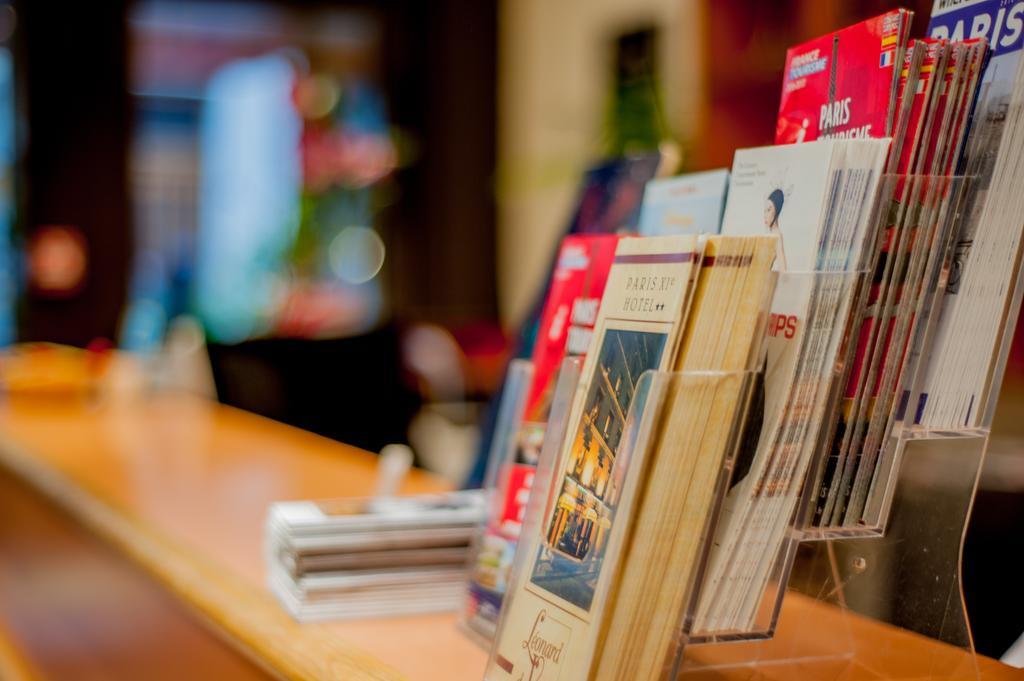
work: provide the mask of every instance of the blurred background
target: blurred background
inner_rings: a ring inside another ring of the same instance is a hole
[[[0,342],[26,360],[1,378],[10,388],[64,380],[50,371],[67,352],[81,352],[91,379],[106,371],[113,348],[130,352],[138,368],[130,381],[146,390],[182,388],[376,452],[389,443],[411,444],[419,463],[459,483],[479,477],[494,394],[499,390],[508,359],[529,350],[532,326],[558,241],[566,232],[614,228],[638,206],[644,182],[655,174],[729,166],[735,148],[771,143],[786,47],[902,4],[920,12],[912,33],[922,34],[932,2],[784,0],[770,3],[735,0],[401,0],[305,1],[151,0],[80,3],[0,2]],[[967,556],[1003,552],[1024,515],[1019,449],[998,444],[986,475]],[[999,604],[1002,561],[976,560],[969,578],[979,627]],[[1014,405],[1024,374],[1024,353],[1014,349],[1004,401]],[[999,655],[1012,641],[1004,628],[978,639],[983,652]],[[996,428],[1013,427],[1004,408]]]
[[[4,169],[0,209],[0,342],[50,342],[102,352],[117,347],[145,360],[145,385],[174,382],[234,405],[375,451],[392,442],[412,442],[420,463],[459,480],[472,469],[483,407],[500,384],[507,358],[525,349],[557,243],[566,231],[614,230],[629,221],[652,174],[729,166],[734,148],[768,143],[772,136],[786,46],[895,6],[895,2],[711,2],[707,0],[584,1],[388,0],[350,2],[177,0],[72,4],[38,1],[0,3],[0,163]]]

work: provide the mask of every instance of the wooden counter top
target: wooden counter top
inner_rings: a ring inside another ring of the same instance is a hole
[[[486,654],[456,630],[453,614],[301,625],[292,621],[263,586],[262,526],[268,504],[276,500],[364,495],[374,487],[376,459],[374,455],[243,412],[189,397],[166,396],[139,401],[121,401],[92,405],[80,401],[10,400],[0,408],[0,461],[152,571],[253,656],[264,661],[286,678],[477,679],[481,674]],[[411,473],[403,490],[410,493],[446,489],[444,482],[418,471]]]
[[[263,585],[262,526],[268,504],[276,500],[364,495],[373,488],[375,458],[367,453],[246,413],[187,397],[164,396],[130,401],[87,402],[13,399],[0,406],[0,465],[4,465],[148,569],[245,652],[284,678],[473,680],[481,678],[486,654],[456,630],[453,614],[299,625],[282,610]],[[740,675],[745,678],[827,678],[831,679],[1020,678],[1019,671],[900,630],[836,610],[795,594],[785,600],[776,641],[691,648],[693,660],[726,662],[753,644],[766,664]],[[444,482],[420,472],[412,473],[404,492],[444,490]],[[779,659],[797,650],[823,659],[795,664],[780,664]],[[702,678],[733,677],[731,673],[711,671],[698,674]],[[843,648],[856,650],[856,658],[841,655]]]
[[[78,681],[215,679],[219,681],[273,681],[274,677],[198,617],[191,606],[168,590],[162,581],[6,469],[0,468],[0,579],[0,679],[7,681]]]

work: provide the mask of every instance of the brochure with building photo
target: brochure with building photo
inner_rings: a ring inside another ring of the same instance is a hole
[[[489,679],[519,679],[542,663],[550,677],[576,678],[586,663],[581,653],[595,634],[595,594],[614,572],[605,562],[610,539],[625,529],[615,523],[622,490],[616,482],[625,479],[625,463],[615,460],[625,436],[623,431],[637,385],[646,370],[665,370],[672,365],[699,260],[697,237],[689,236],[623,238],[618,245],[595,327],[593,347],[586,358],[578,391],[570,412],[568,433],[555,469],[556,474],[536,536],[521,536],[520,549],[526,556],[520,577],[506,597],[501,625],[485,676]]]
[[[566,356],[584,356],[589,348],[600,302],[620,237],[616,235],[570,235],[563,239],[548,287],[548,291],[532,355],[533,373],[526,395],[522,420],[516,436],[514,460],[501,463],[495,494],[499,497],[477,543],[463,615],[464,623],[488,640],[493,636],[532,485],[560,368]]]
[[[776,250],[773,236],[709,236],[673,374],[651,390],[661,397],[645,411],[652,412],[642,466],[635,457],[631,474],[638,478],[639,499],[630,515],[631,538],[623,543],[620,572],[608,593],[601,634],[595,644],[590,678],[596,681],[651,678],[672,664],[693,594],[693,585],[707,559],[709,533],[728,474],[727,460],[733,453],[748,400],[751,374],[746,373],[758,358],[774,279],[771,269]]]

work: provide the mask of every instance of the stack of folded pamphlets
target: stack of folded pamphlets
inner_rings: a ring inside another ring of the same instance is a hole
[[[402,497],[385,497],[323,501],[277,502],[270,507],[266,525],[265,550],[270,588],[293,616],[301,621],[411,614],[457,610],[463,597],[469,544],[474,528],[484,519],[484,499],[480,490]]]

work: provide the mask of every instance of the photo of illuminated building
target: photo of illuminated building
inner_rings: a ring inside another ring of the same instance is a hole
[[[554,506],[546,535],[531,581],[581,608],[589,609],[601,565],[619,494],[616,484],[615,461],[637,385],[643,373],[659,366],[665,343],[665,334],[623,330],[608,330],[605,335],[597,357],[593,376],[575,434],[571,451],[565,466],[561,492]]]

